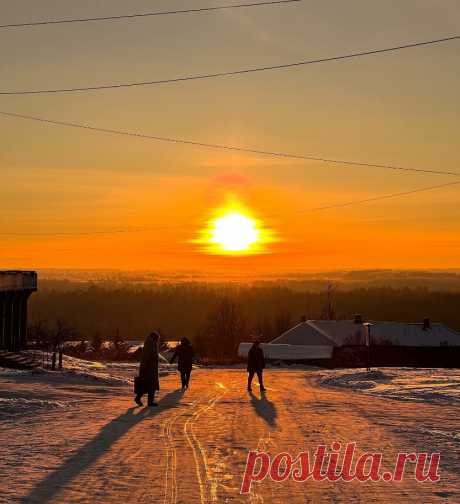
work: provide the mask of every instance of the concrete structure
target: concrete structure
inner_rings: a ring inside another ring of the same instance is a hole
[[[26,346],[27,334],[27,325],[28,299],[31,293],[37,290],[37,273],[30,271],[0,271],[0,348],[12,352],[17,351]]]

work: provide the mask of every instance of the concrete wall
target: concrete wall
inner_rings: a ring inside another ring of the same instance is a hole
[[[12,351],[17,351],[26,346],[27,340],[27,329],[28,299],[32,292],[36,290],[37,286],[37,277],[35,272],[18,272],[0,272],[0,349]]]
[[[9,291],[28,290],[35,291],[37,288],[37,276],[36,272],[32,271],[0,271],[0,292]]]

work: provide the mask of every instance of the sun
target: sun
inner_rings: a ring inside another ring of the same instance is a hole
[[[192,241],[200,244],[203,252],[216,255],[230,255],[239,256],[268,253],[267,244],[277,241],[274,231],[265,227],[260,219],[254,217],[252,213],[236,199],[232,198],[226,205],[213,211],[213,217],[206,221],[206,225],[200,231],[199,238]]]
[[[211,228],[211,233],[210,242],[219,246],[226,252],[241,252],[248,251],[260,238],[261,231],[257,227],[256,221],[240,213],[235,212],[231,212],[219,218],[215,219]]]

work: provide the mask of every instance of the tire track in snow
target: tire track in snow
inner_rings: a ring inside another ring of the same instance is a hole
[[[270,446],[275,444],[271,437],[272,432],[269,429],[266,436],[260,437],[258,443],[256,451],[259,452],[263,451],[265,452],[269,452]],[[264,500],[263,496],[257,492],[256,488],[253,488],[249,495],[251,504],[263,504]]]
[[[217,502],[217,485],[212,485],[210,490],[207,483],[213,479],[210,473],[206,452],[193,430],[193,426],[200,417],[206,412],[212,409],[215,405],[226,393],[228,389],[222,383],[216,382],[216,385],[224,391],[219,393],[205,405],[192,414],[191,418],[186,421],[184,425],[183,431],[189,445],[191,447],[195,463],[196,474],[199,487],[201,504],[206,504],[210,502]]]
[[[166,457],[165,480],[164,496],[163,503],[166,504],[176,504],[178,495],[176,474],[177,470],[177,460],[176,449],[172,432],[173,427],[176,421],[182,416],[189,411],[188,408],[187,410],[183,410],[173,416],[164,422],[162,431],[166,446]],[[200,403],[200,398],[191,404],[191,408],[193,408]]]

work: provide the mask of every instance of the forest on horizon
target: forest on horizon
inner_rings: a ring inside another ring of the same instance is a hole
[[[116,336],[124,340],[142,340],[151,330],[160,330],[164,340],[177,340],[184,336],[194,341],[212,341],[214,345],[219,341],[224,345],[226,340],[246,340],[254,335],[262,335],[264,340],[270,340],[294,325],[304,316],[310,319],[329,318],[346,319],[360,313],[365,320],[388,320],[410,322],[422,322],[426,316],[437,322],[442,322],[460,332],[460,289],[455,292],[432,290],[422,287],[360,287],[353,289],[334,288],[331,297],[333,313],[328,313],[327,289],[319,290],[302,289],[274,284],[245,286],[229,284],[222,285],[191,283],[167,284],[152,285],[148,287],[136,285],[110,286],[91,283],[86,284],[59,286],[53,281],[49,282],[43,281],[30,299],[30,324],[54,325],[59,321],[72,329],[73,339],[90,340],[95,337],[110,340]]]

